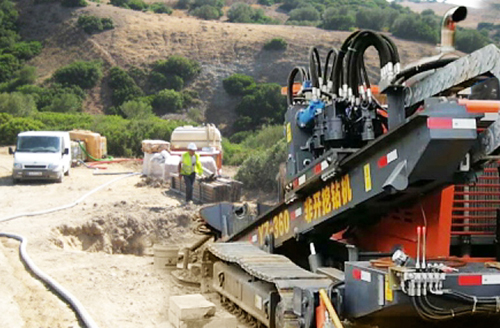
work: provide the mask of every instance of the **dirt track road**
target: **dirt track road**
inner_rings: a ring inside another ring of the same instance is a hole
[[[29,241],[27,251],[38,266],[77,297],[101,328],[110,327],[169,327],[167,314],[168,298],[172,295],[197,292],[197,290],[177,284],[168,273],[154,269],[151,247],[154,243],[185,245],[191,244],[195,237],[191,231],[191,221],[198,211],[179,207],[179,198],[165,196],[165,188],[137,187],[140,177],[135,176],[120,181],[92,195],[82,203],[68,210],[34,217],[26,217],[0,223],[0,231],[24,235]],[[70,308],[27,272],[18,257],[18,241],[0,237],[0,327],[34,327],[81,327]],[[12,156],[8,155],[7,148],[3,147],[0,151],[0,219],[19,213],[43,210],[70,203],[101,184],[113,180],[117,176],[94,176],[92,171],[83,167],[74,168],[62,184],[47,182],[25,183],[13,185],[10,175]],[[110,164],[108,171],[140,171],[140,164]]]

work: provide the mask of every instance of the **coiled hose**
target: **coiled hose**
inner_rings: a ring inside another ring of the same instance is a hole
[[[84,323],[87,328],[98,328],[98,326],[76,297],[75,297],[68,291],[48,275],[38,268],[29,256],[26,250],[27,244],[28,242],[26,238],[16,234],[0,232],[0,237],[12,238],[21,242],[19,250],[21,259],[23,262],[31,271],[35,276],[46,284],[72,307],[79,319]],[[127,175],[119,177],[104,184],[96,188],[85,194],[74,202],[67,205],[46,210],[28,213],[23,213],[5,218],[0,219],[0,222],[4,222],[22,217],[42,215],[70,208],[75,206],[94,193],[104,188],[113,183],[125,178],[141,174],[139,173],[131,173]]]

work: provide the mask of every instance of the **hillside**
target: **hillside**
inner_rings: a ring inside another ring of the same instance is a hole
[[[206,120],[218,124],[223,128],[234,120],[233,109],[238,100],[227,96],[222,87],[222,80],[234,73],[241,73],[253,76],[258,82],[276,82],[283,85],[290,70],[296,65],[305,64],[309,46],[318,46],[325,52],[328,47],[339,47],[350,32],[333,32],[311,27],[258,25],[252,24],[238,24],[215,21],[206,21],[188,17],[182,12],[177,11],[171,16],[146,12],[141,12],[90,2],[88,7],[77,9],[65,8],[53,3],[49,4],[33,5],[32,1],[22,0],[17,5],[21,13],[22,36],[30,40],[44,41],[44,48],[41,54],[29,63],[37,67],[40,81],[50,77],[57,68],[77,60],[102,60],[106,69],[116,65],[126,68],[133,66],[145,66],[156,60],[177,54],[199,61],[202,66],[202,72],[191,87],[199,92],[204,104],[202,108],[205,112]],[[76,27],[75,21],[81,13],[113,18],[115,29],[90,36]],[[396,40],[403,62],[408,63],[417,59],[434,53],[436,47],[432,45]],[[91,91],[85,106],[86,111],[94,113],[100,112],[110,104],[109,91],[104,78],[100,86]],[[265,41],[275,37],[285,38],[289,45],[286,51],[263,51],[262,47]],[[370,52],[368,60],[369,65],[375,64],[375,54]]]
[[[488,22],[496,24],[500,23],[499,17],[500,13],[500,0],[486,0],[480,1],[481,7],[479,8],[474,8],[468,7],[468,18],[459,25],[462,26],[472,28],[476,28],[478,23],[483,22]],[[437,15],[442,16],[450,9],[456,6],[455,4],[432,2],[419,2],[403,1],[400,5],[406,6],[419,13],[427,9],[433,10]],[[460,1],[465,3],[468,1]]]

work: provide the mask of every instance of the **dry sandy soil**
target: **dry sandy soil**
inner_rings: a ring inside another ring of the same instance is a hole
[[[180,199],[164,193],[166,188],[139,187],[135,185],[141,181],[140,176],[133,176],[119,181],[92,195],[77,206],[67,210],[34,217],[24,217],[0,223],[0,232],[8,232],[22,235],[29,240],[27,251],[38,266],[77,297],[100,327],[169,327],[167,314],[169,296],[174,295],[198,292],[197,288],[180,285],[166,272],[155,269],[152,244],[188,246],[199,237],[192,232],[192,220],[197,217],[198,209],[195,205],[190,208],[180,207]],[[18,256],[18,241],[0,237],[0,328],[80,327],[79,322],[69,307],[26,271]],[[9,170],[12,166],[12,156],[8,155],[7,148],[3,147],[0,151],[0,219],[23,212],[37,211],[71,203],[92,189],[118,176],[94,176],[92,171],[83,167],[73,168],[62,184],[47,182],[35,182],[13,185]],[[141,171],[140,164],[109,164],[108,172]]]

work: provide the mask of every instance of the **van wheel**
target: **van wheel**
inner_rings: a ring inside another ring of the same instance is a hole
[[[18,184],[20,181],[20,179],[13,178],[13,185]]]
[[[59,177],[56,181],[58,182],[56,183],[62,183],[63,181],[64,174],[62,170],[61,173]]]
[[[69,176],[70,174],[70,170],[68,167],[68,169],[64,174],[64,175]]]

